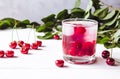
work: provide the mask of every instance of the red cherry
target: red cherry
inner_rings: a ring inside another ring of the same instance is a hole
[[[15,49],[17,45],[16,41],[12,41],[9,45],[10,48]]]
[[[24,46],[23,46],[20,51],[21,51],[22,54],[28,54],[28,48],[27,48]]]
[[[38,47],[37,43],[32,43],[31,48],[36,50],[37,48],[38,50]]]
[[[40,48],[42,45],[42,41],[36,41],[37,44]]]
[[[14,57],[14,51],[10,50],[9,49],[6,53],[6,57]]]
[[[60,39],[59,35],[55,34],[53,37],[54,39],[59,40]]]
[[[76,56],[78,51],[77,50],[75,47],[71,47],[68,51],[68,54],[72,56]]]
[[[82,48],[82,44],[81,43],[77,41],[74,41],[69,44],[71,45],[69,46],[74,47],[78,49],[81,49]]]
[[[84,27],[81,25],[76,25],[74,28],[75,35],[76,34],[84,34],[86,31],[85,27]]]
[[[107,58],[106,61],[107,64],[112,66],[115,65],[115,60],[112,58]]]
[[[60,59],[61,60],[56,60],[55,62],[56,66],[61,67],[65,66],[64,65],[64,61]]]
[[[24,43],[25,42],[21,40],[19,41],[18,42],[18,46],[21,47],[22,47]]]
[[[4,57],[5,52],[2,50],[0,50],[0,58]]]
[[[110,52],[106,50],[105,49],[102,53],[102,57],[105,59],[109,57],[110,56]]]
[[[85,42],[84,44],[83,42],[82,49],[86,54],[86,55],[90,56],[94,54],[95,52],[94,46],[96,45],[91,42]]]
[[[85,52],[81,50],[78,52],[78,56],[84,56],[85,54]]]
[[[29,43],[25,43],[24,45],[29,51],[30,47],[30,44]]]

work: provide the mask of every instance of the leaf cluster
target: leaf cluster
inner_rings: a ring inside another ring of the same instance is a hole
[[[0,20],[0,30],[8,29],[9,28],[13,28],[16,22],[16,25],[17,23],[16,28],[29,28],[27,27],[31,28],[31,25],[34,25],[35,27],[40,26],[40,24],[36,22],[33,22],[29,23],[31,22],[27,19],[20,21],[22,20],[13,19],[15,18],[4,18]]]
[[[108,48],[120,47],[120,29],[119,31],[120,27],[120,10],[114,8],[110,6],[104,4],[99,0],[89,0],[89,2],[86,9],[83,9],[79,7],[80,4],[78,3],[76,3],[81,1],[79,0],[77,0],[75,5],[75,8],[74,8],[70,10],[65,9],[59,12],[57,15],[53,14],[52,14],[48,16],[43,18],[42,20],[44,24],[40,26],[35,30],[38,32],[46,32],[48,33],[49,31],[49,35],[47,34],[46,33],[44,37],[43,35],[43,39],[45,36],[45,39],[50,39],[46,36],[48,35],[48,36],[53,34],[54,32],[58,31],[62,32],[61,31],[59,26],[59,30],[57,29],[59,25],[61,25],[62,20],[70,18],[80,18],[93,19],[98,21],[98,32],[97,43],[102,44],[107,48],[110,49]],[[40,38],[42,38],[41,36],[37,36]]]
[[[43,36],[38,36],[39,38],[44,39],[49,39],[53,37],[48,37],[50,38],[46,37],[50,35],[53,36],[53,34],[56,34],[56,32],[61,32],[62,31],[62,27],[61,26],[62,20],[70,18],[76,18],[74,17],[83,18],[83,16],[85,12],[83,9],[79,8],[74,8],[70,10],[70,13],[69,10],[65,9],[61,11],[57,14],[55,15],[56,14],[51,14],[41,19],[41,21],[44,23],[42,25],[36,28],[37,33],[38,32],[42,32],[46,33],[46,32],[48,33]]]

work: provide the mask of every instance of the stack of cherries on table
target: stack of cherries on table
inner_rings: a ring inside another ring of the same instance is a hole
[[[21,47],[20,48],[21,53],[24,54],[28,54],[29,52],[29,50],[30,48],[35,50],[39,49],[37,48],[42,46],[42,41],[36,41],[36,42],[31,44],[31,45],[28,43],[23,43],[25,42],[21,40],[17,42],[15,41],[10,42],[9,47],[13,49],[16,49],[17,46]],[[2,58],[6,56],[7,57],[14,57],[14,51],[13,50],[9,50],[5,52],[4,50],[0,50],[0,58]]]

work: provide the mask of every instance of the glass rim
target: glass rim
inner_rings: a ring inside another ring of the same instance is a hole
[[[87,21],[92,22],[96,24],[98,24],[98,21],[93,19],[89,19],[81,18],[70,18],[62,20],[62,24],[63,23],[70,21]]]

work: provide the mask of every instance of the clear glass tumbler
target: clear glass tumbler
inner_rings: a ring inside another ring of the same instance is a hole
[[[76,64],[90,64],[94,63],[96,59],[95,55],[96,49],[96,42],[97,36],[98,22],[94,20],[90,19],[86,19],[76,18],[78,19],[74,18],[69,18],[71,19],[66,19],[62,21],[62,41],[63,53],[64,53],[63,57],[65,61]]]

